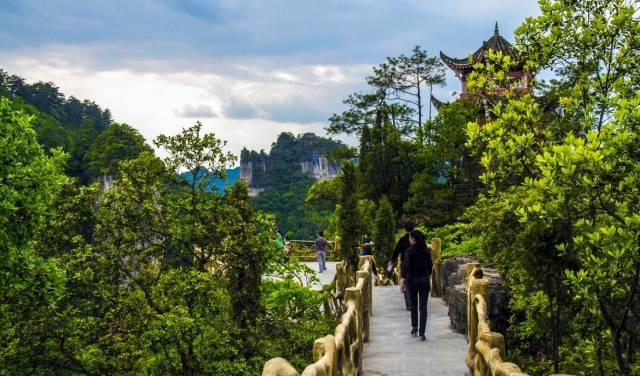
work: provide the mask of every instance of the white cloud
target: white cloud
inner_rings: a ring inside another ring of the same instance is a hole
[[[22,13],[0,16],[0,23],[11,25],[10,32],[0,31],[0,60],[4,69],[32,81],[42,80],[55,82],[66,95],[91,100],[111,110],[116,121],[125,122],[139,129],[149,142],[162,133],[171,135],[198,120],[228,142],[228,149],[236,154],[244,146],[254,149],[268,148],[281,131],[300,133],[310,131],[325,135],[323,128],[331,114],[344,110],[341,100],[354,91],[366,90],[365,76],[388,55],[407,54],[417,43],[434,55],[440,49],[452,56],[463,57],[475,50],[492,34],[494,21],[498,20],[506,39],[525,16],[539,13],[535,0],[465,0],[443,1],[404,0],[394,3],[366,0],[311,2],[279,1],[272,3],[226,0],[203,10],[183,2],[148,2],[143,6],[133,6],[120,18],[122,6],[118,1],[107,6],[87,3],[44,7],[38,2],[24,0]],[[447,88],[434,88],[434,95],[445,102],[452,99],[452,92],[460,90],[459,81],[447,70]],[[77,24],[51,14],[73,15],[86,23]],[[209,20],[191,16],[211,15]],[[355,138],[349,136],[347,141],[355,145]]]
[[[243,147],[268,150],[280,132],[304,133],[310,132],[325,136],[324,121],[331,115],[331,111],[340,111],[335,105],[353,89],[348,84],[359,81],[346,79],[348,74],[361,74],[358,67],[335,67],[305,66],[276,70],[259,67],[250,67],[253,74],[262,77],[262,81],[254,81],[250,75],[205,73],[191,71],[110,69],[97,69],[69,62],[57,54],[51,57],[23,58],[6,54],[2,56],[4,67],[8,72],[22,76],[30,82],[42,80],[54,82],[65,95],[94,101],[102,107],[111,109],[115,121],[126,123],[138,129],[149,143],[160,134],[173,134],[199,120],[220,138],[228,141],[227,149],[237,155]],[[229,113],[229,103],[235,103],[236,113]],[[342,140],[355,144],[355,139],[348,137]],[[145,66],[154,66],[149,62],[145,62]],[[137,63],[131,66],[141,68]]]
[[[181,109],[177,109],[173,111],[177,116],[185,118],[214,118],[219,115],[208,105],[197,105],[197,106],[189,104],[185,104]]]

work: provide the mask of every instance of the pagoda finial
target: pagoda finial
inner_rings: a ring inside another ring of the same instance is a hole
[[[498,23],[496,20],[494,31],[494,35],[497,36],[499,35]]]

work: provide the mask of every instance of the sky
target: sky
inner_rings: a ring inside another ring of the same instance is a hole
[[[326,134],[327,118],[346,109],[341,101],[351,93],[366,90],[365,77],[387,57],[410,53],[417,44],[431,55],[438,55],[440,50],[453,57],[467,57],[492,36],[495,22],[499,24],[500,34],[513,42],[513,31],[528,17],[539,14],[536,0],[271,0],[267,1],[233,0],[0,0],[0,68],[23,77],[29,82],[52,81],[68,96],[91,100],[112,111],[114,120],[136,127],[149,143],[159,134],[174,134],[198,121],[228,143],[227,149],[237,155],[243,147],[268,150],[281,132]],[[451,100],[460,89],[458,80],[448,69],[446,86],[434,89],[434,95],[443,101]],[[354,137],[332,136],[352,145],[356,143]]]

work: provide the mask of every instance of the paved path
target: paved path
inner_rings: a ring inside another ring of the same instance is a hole
[[[427,339],[424,343],[410,335],[410,313],[404,309],[404,301],[398,286],[379,287],[373,286],[373,314],[371,318],[370,337],[369,342],[364,344],[364,367],[365,375],[372,376],[463,376],[468,373],[464,360],[467,344],[464,336],[454,332],[449,327],[448,309],[441,299],[430,297],[428,302]],[[317,262],[304,262],[307,266],[314,270],[321,283],[312,285],[319,289],[321,285],[331,283],[336,272],[335,262],[327,262],[327,270],[322,273],[317,273]]]
[[[330,284],[333,280],[336,273],[336,262],[326,262],[327,270],[323,271],[322,273],[318,273],[318,262],[302,262],[307,266],[314,271],[316,276],[320,280],[320,284],[316,283],[312,285],[315,288],[320,289],[322,285]]]
[[[468,372],[464,359],[467,344],[464,336],[454,332],[449,327],[449,319],[446,306],[441,299],[429,297],[428,303],[427,340],[421,343],[418,338],[410,336],[410,312],[405,310],[404,301],[397,285],[386,287],[373,287],[373,314],[371,321],[369,342],[364,344],[364,365],[365,375],[374,376],[463,376]]]

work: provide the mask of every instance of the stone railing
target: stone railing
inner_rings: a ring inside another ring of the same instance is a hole
[[[291,248],[291,256],[295,257],[301,261],[315,261],[316,257],[315,240],[290,240]],[[336,237],[334,241],[328,241],[327,254],[327,259],[333,258],[333,256],[339,248],[340,244],[340,238]]]
[[[337,263],[337,272],[334,280],[335,284],[334,297],[344,296],[343,304],[340,308],[341,318],[333,335],[330,334],[315,341],[313,348],[313,357],[315,362],[304,369],[301,376],[346,376],[362,374],[363,343],[368,341],[369,335],[369,318],[372,312],[372,284],[371,273],[372,263],[371,256],[360,256],[358,268],[354,283],[350,283],[354,278],[350,277],[345,262]],[[300,375],[284,358],[275,358],[266,362],[263,369],[262,376],[298,376]],[[324,309],[331,308],[328,303]]]
[[[441,256],[441,239],[437,238],[433,238],[431,242],[430,250],[432,261],[433,266],[432,279],[431,292],[431,296],[436,297],[443,297],[442,283],[441,268],[442,263]]]
[[[483,271],[478,263],[466,263],[468,284],[467,295],[467,325],[468,347],[465,357],[465,361],[473,376],[497,375],[506,376],[527,376],[516,364],[503,361],[502,357],[505,353],[505,346],[503,334],[491,331],[488,315],[488,281],[483,279]]]

